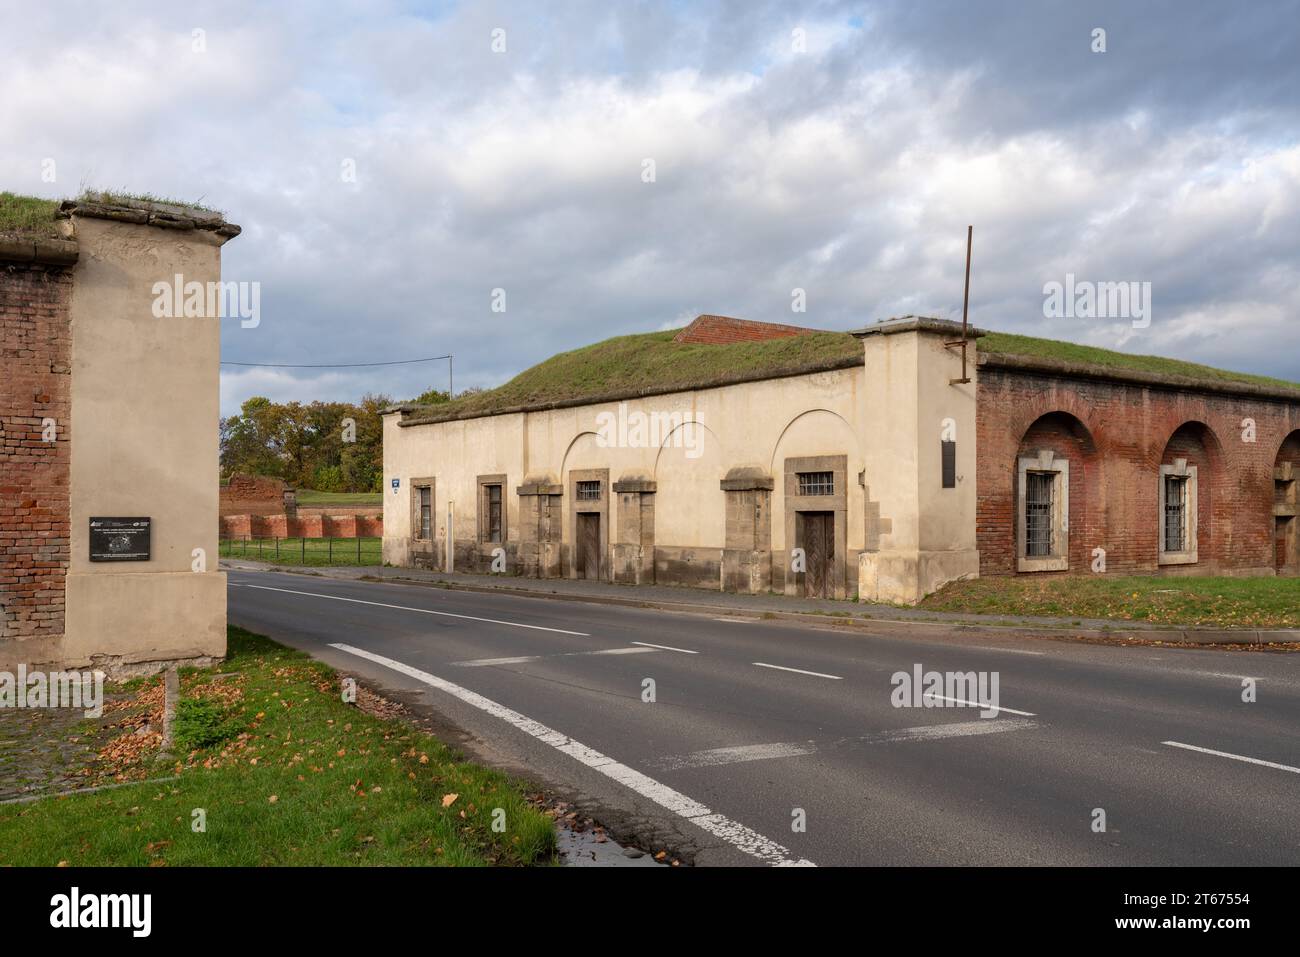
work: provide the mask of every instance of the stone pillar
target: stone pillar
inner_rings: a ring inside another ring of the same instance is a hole
[[[978,576],[979,560],[976,542],[976,337],[983,334],[971,329],[966,366],[967,382],[957,382],[962,373],[961,338],[961,324],[945,320],[911,317],[879,323],[854,333],[864,342],[865,374],[863,379],[865,486],[869,491],[867,548],[859,557],[859,599],[914,603],[951,580]],[[944,487],[943,442],[955,442],[955,466],[952,487]]]
[[[649,479],[633,476],[614,483],[612,489],[618,497],[617,522],[612,550],[612,575],[614,581],[629,584],[645,584],[654,582],[654,510],[656,483]]]
[[[562,521],[562,486],[549,477],[531,477],[515,489],[520,501],[519,557],[520,575],[527,577],[548,578],[561,577]]]
[[[725,545],[722,556],[721,586],[723,591],[741,593],[758,593],[770,591],[772,582],[771,527],[771,496],[775,481],[760,468],[733,468],[720,483],[725,499]]]

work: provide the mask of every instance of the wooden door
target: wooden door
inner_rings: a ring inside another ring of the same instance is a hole
[[[805,597],[833,597],[834,517],[833,512],[798,512],[796,522],[797,544],[804,549],[805,569],[803,593]]]
[[[578,513],[577,519],[576,566],[578,579],[600,579],[600,513]]]

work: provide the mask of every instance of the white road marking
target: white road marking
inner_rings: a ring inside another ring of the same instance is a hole
[[[532,655],[508,657],[465,660],[452,662],[452,666],[473,667],[523,663],[533,661],[573,656],[616,655],[651,653],[659,649],[648,647],[622,647],[617,648],[578,652],[560,653],[548,655]]]
[[[422,608],[362,600],[318,593],[314,593],[249,584],[245,587],[304,596],[414,612],[438,616],[496,624],[526,629],[584,637],[591,637],[588,633],[579,632],[556,628],[532,625],[495,619],[436,611]]]
[[[899,729],[868,736],[862,739],[878,743],[912,740],[934,740],[946,738],[999,733],[1021,730],[1026,730],[1038,727],[1038,723],[1022,719],[1012,719],[998,720],[981,719],[972,721]]]
[[[965,706],[978,707],[987,710],[1003,711],[1028,717],[1033,717],[1037,714],[1024,711],[1002,707],[988,703],[970,701],[963,699],[938,695],[931,693],[926,693],[921,697],[950,702]]]
[[[797,742],[781,742],[710,749],[662,758],[653,763],[666,770],[675,770],[727,765],[752,761],[776,759],[814,754],[829,747],[852,743],[876,744],[903,741],[921,741],[1028,730],[1039,726],[1037,722],[1019,718],[998,720],[984,719],[946,724],[922,726],[884,731],[862,736],[842,739],[830,745],[819,745],[815,741]]]
[[[1300,774],[1300,768],[1250,757],[1210,749],[1173,741],[1163,741],[1163,745],[1226,758],[1294,773]]]
[[[816,748],[813,744],[771,743],[710,749],[693,752],[685,755],[664,758],[655,763],[667,770],[726,765],[745,762],[805,755],[815,753]]]
[[[1246,680],[1259,681],[1264,679],[1251,676],[1203,671],[1193,671],[1192,674],[1204,676],[1223,678],[1228,678],[1236,680]]]
[[[1046,652],[1040,651],[981,646],[972,646],[979,650],[1035,656],[1042,656]]]
[[[697,654],[700,652],[691,650],[637,641],[632,641],[631,644],[652,648],[690,654]]]
[[[758,620],[756,619],[734,618],[714,618],[711,620],[726,623],[743,623]]]
[[[628,788],[746,853],[766,863],[779,866],[814,866],[810,860],[793,858],[788,849],[741,824],[713,811],[685,795],[578,742],[566,735],[472,691],[398,661],[342,643],[331,643],[332,648],[372,661],[422,682],[506,722]]]
[[[751,663],[756,666],[819,677],[835,680],[843,680],[842,676],[837,676],[833,675],[789,667],[760,662]]]

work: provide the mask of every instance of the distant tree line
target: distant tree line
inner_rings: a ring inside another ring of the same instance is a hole
[[[300,488],[332,492],[382,492],[382,410],[396,404],[389,396],[368,394],[357,403],[315,401],[307,404],[299,402],[276,403],[265,397],[251,397],[243,403],[238,414],[220,420],[220,460],[223,477],[239,473],[279,478]],[[411,401],[416,404],[435,405],[450,401],[446,391],[430,390]]]

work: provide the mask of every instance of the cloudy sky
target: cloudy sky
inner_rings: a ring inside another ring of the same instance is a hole
[[[222,333],[225,360],[273,363],[379,362],[455,353],[456,387],[496,385],[545,356],[613,335],[673,327],[704,311],[841,330],[906,312],[960,317],[966,224],[975,224],[971,319],[984,327],[1172,356],[1300,380],[1300,5],[1296,2],[959,2],[807,3],[719,2],[327,3],[1,2],[0,189],[61,198],[88,186],[203,200],[245,228],[224,250],[223,278],[261,283],[261,325],[250,330],[228,320]],[[446,362],[375,370],[252,370],[229,367],[222,381],[224,414],[248,397],[354,399],[369,391],[404,399],[446,381]],[[1044,317],[1043,285],[1080,280],[1151,282],[1151,322]],[[792,289],[805,289],[807,312],[791,313]],[[493,312],[493,290],[505,290],[505,312]]]

